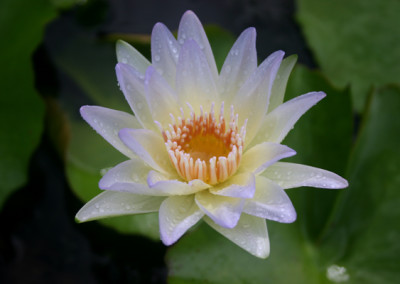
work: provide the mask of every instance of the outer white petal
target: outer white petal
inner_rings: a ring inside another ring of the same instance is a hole
[[[324,92],[311,92],[293,99],[279,106],[266,116],[256,136],[252,141],[251,145],[257,144],[266,141],[280,143],[286,136],[300,117],[309,109],[326,96]]]
[[[162,242],[166,245],[170,245],[177,241],[185,232],[199,221],[204,215],[204,214],[198,207],[194,201],[193,195],[188,196],[173,196],[166,199],[161,205],[159,213],[160,234]]]
[[[220,226],[227,228],[231,228],[235,227],[240,217],[244,203],[244,199],[238,198],[228,197],[211,194],[207,190],[196,193],[195,198],[196,203],[202,211],[210,217],[214,222]]]
[[[176,117],[180,114],[179,107],[178,109],[177,95],[174,90],[170,87],[163,77],[151,66],[146,70],[145,81],[146,98],[154,121],[158,121],[162,124],[170,121],[170,114],[172,114]]]
[[[124,128],[141,128],[140,124],[135,117],[127,113],[102,107],[96,106],[84,106],[79,110],[82,116],[101,136],[118,150],[126,156],[132,158],[136,156],[120,139],[118,135],[119,131]]]
[[[175,172],[170,163],[169,157],[166,150],[164,142],[160,134],[150,130],[146,129],[131,129],[125,128],[120,131],[119,134],[120,139],[139,157],[147,164],[154,169],[167,175],[172,174]]]
[[[145,76],[137,70],[131,66],[123,63],[118,63],[116,66],[116,72],[118,81],[121,89],[125,96],[125,97],[138,120],[144,128],[155,130],[157,130],[157,127],[154,122],[152,118],[151,112],[147,102],[145,94],[144,81]]]
[[[248,214],[242,214],[240,219],[236,227],[232,229],[228,229],[217,225],[212,220],[207,217],[204,217],[205,222],[217,231],[240,247],[247,251],[253,255],[262,258],[266,258],[269,256],[270,250],[269,240],[267,228],[265,220],[257,217],[246,215]]]
[[[211,74],[210,69],[205,57],[197,43],[193,40],[187,40],[181,48],[177,68],[176,87],[178,94],[178,99],[182,104],[182,105],[188,102],[194,107],[202,105],[207,112],[210,108],[212,102],[219,102],[216,82]]]
[[[256,134],[260,126],[262,119],[267,112],[269,99],[272,86],[284,54],[282,51],[277,51],[270,55],[255,71],[242,86],[236,94],[233,100],[233,104],[236,108],[239,115],[239,125],[242,125],[247,118],[248,121],[246,131],[246,145],[250,143],[253,138]]]
[[[268,111],[269,113],[283,102],[284,96],[286,89],[287,83],[292,70],[297,60],[297,55],[291,55],[283,60],[278,71],[272,87],[270,101]]]
[[[242,33],[236,41],[228,54],[220,73],[219,84],[221,95],[221,100],[225,102],[226,105],[230,105],[233,96],[247,79],[254,71],[257,67],[257,56],[255,43],[256,37],[256,30],[253,28],[249,28],[242,32]]]
[[[117,59],[119,63],[122,63],[127,64],[133,67],[141,73],[144,74],[148,66],[150,66],[150,62],[139,52],[133,47],[127,43],[121,40],[118,40],[116,45],[116,49]]]
[[[99,188],[106,190],[125,192],[143,195],[166,195],[164,194],[158,194],[158,192],[150,189],[147,183],[146,178],[151,168],[147,165],[139,158],[134,158],[119,164],[111,169],[103,176],[99,182]]]
[[[195,40],[204,54],[209,66],[212,76],[216,82],[218,78],[218,73],[213,53],[207,37],[205,32],[201,23],[195,14],[191,11],[186,11],[182,17],[179,25],[178,34],[178,40],[179,44],[184,45],[187,40],[191,39]]]
[[[116,216],[133,214],[154,212],[158,211],[161,204],[165,197],[158,197],[139,195],[128,193],[107,191],[98,195],[84,205],[76,215],[76,219],[81,222]]]
[[[240,173],[242,174],[237,174],[233,176],[226,181],[222,183],[218,184],[210,189],[210,193],[217,195],[234,197],[241,198],[253,198],[255,191],[255,178],[253,173]]]
[[[150,171],[147,178],[147,183],[152,191],[157,191],[155,192],[163,193],[163,195],[187,195],[195,193],[201,191],[210,187],[211,186],[200,180],[193,180],[189,182],[184,182],[177,180],[172,180],[168,177],[158,172]]]
[[[254,198],[246,201],[243,211],[248,214],[259,217],[283,223],[290,223],[295,221],[297,216],[294,208],[292,203],[287,195],[283,189],[275,183],[259,175],[256,179],[256,192]]]
[[[151,44],[152,64],[156,69],[167,81],[171,87],[175,86],[176,71],[176,67],[179,55],[180,46],[172,34],[165,25],[161,23],[157,23],[154,27],[151,36]]]
[[[126,192],[143,195],[161,196],[180,195],[189,195],[207,188],[210,186],[199,180],[195,180],[188,183],[172,179],[157,172],[152,171],[150,167],[145,164],[140,158],[135,158],[119,164],[107,172],[102,178],[99,183],[99,187],[106,190],[115,191]]]
[[[298,187],[303,186],[332,189],[337,189],[344,188],[348,186],[348,182],[346,180],[334,173],[329,171],[317,168],[299,164],[290,163],[282,162],[278,162],[273,165],[266,170],[262,175],[272,180],[278,184],[285,189]]]
[[[281,159],[289,157],[295,155],[296,153],[295,151],[284,145],[279,144],[275,143],[264,142],[253,147],[244,153],[240,166],[239,170],[246,172],[253,172],[257,174],[261,172],[274,163]]]

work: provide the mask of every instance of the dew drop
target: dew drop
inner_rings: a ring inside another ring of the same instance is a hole
[[[155,61],[160,61],[160,56],[159,55],[155,55],[154,58]]]
[[[347,269],[344,267],[333,264],[327,268],[326,275],[327,278],[332,281],[338,283],[342,282],[346,282],[348,281],[350,277],[348,273],[347,274]]]
[[[121,62],[122,60],[122,63],[127,64],[128,61],[127,58],[122,58]]]

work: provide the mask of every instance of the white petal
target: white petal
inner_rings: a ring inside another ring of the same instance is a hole
[[[127,64],[133,67],[141,73],[144,74],[148,66],[150,66],[150,62],[139,52],[133,47],[129,44],[121,40],[118,40],[116,45],[116,49],[117,59],[119,63],[122,63]]]
[[[217,195],[234,197],[241,198],[253,198],[255,191],[255,178],[253,173],[240,173],[242,174],[237,174],[230,178],[226,181],[222,183],[218,184],[210,189],[210,193]]]
[[[294,208],[292,203],[287,195],[283,189],[275,183],[261,176],[256,178],[256,192],[254,198],[246,201],[243,211],[248,214],[259,217],[283,223],[290,223],[295,221],[297,216]]]
[[[99,187],[106,190],[115,191],[126,192],[143,195],[161,196],[180,195],[189,195],[207,188],[210,186],[199,180],[195,180],[188,183],[171,179],[171,178],[154,171],[139,158],[136,158],[119,164],[107,172],[102,178],[99,183]]]
[[[303,186],[332,189],[337,189],[344,188],[348,186],[348,182],[344,179],[336,174],[329,171],[317,168],[299,164],[290,163],[282,162],[278,162],[273,165],[267,169],[262,175],[272,180],[278,184],[285,189],[298,187]]]
[[[146,97],[154,121],[158,121],[162,124],[170,121],[170,114],[173,114],[176,118],[180,113],[177,101],[177,95],[174,90],[170,87],[163,77],[151,66],[146,71],[145,83]]]
[[[76,219],[81,222],[116,216],[133,214],[154,212],[158,211],[161,204],[165,197],[158,197],[139,195],[129,193],[106,191],[95,197],[83,206],[77,214]]]
[[[277,51],[269,56],[255,71],[242,86],[236,94],[233,100],[233,104],[236,110],[239,114],[239,125],[242,125],[247,118],[246,137],[246,144],[249,144],[255,135],[260,126],[262,119],[267,112],[269,99],[272,86],[284,54],[282,51]]]
[[[124,128],[141,128],[140,124],[135,117],[127,113],[97,106],[84,106],[79,110],[82,116],[101,136],[118,150],[125,155],[131,158],[136,156],[120,139],[118,135],[119,131]]]
[[[176,66],[178,61],[180,46],[172,34],[165,25],[161,23],[157,23],[154,27],[151,36],[151,44],[152,64],[156,69],[167,81],[171,87],[175,87],[176,70]]]
[[[154,122],[152,118],[151,112],[147,102],[145,94],[144,81],[145,76],[137,70],[131,66],[123,63],[118,63],[116,66],[116,72],[118,81],[121,89],[125,96],[125,97],[138,120],[144,128],[155,130],[157,130],[157,127]]]
[[[160,134],[157,134],[156,132],[146,129],[130,129],[126,128],[121,130],[119,134],[120,139],[139,157],[147,164],[154,169],[160,172],[167,174],[174,173],[171,165],[163,139]]]
[[[257,217],[246,215],[248,214],[242,214],[240,219],[236,227],[232,229],[228,229],[217,225],[210,219],[208,217],[204,217],[205,222],[213,228],[218,232],[230,240],[240,247],[247,251],[253,255],[260,258],[266,258],[269,256],[270,250],[269,240],[267,228],[265,220]]]
[[[253,147],[244,153],[241,163],[240,167],[240,171],[253,172],[257,174],[261,172],[274,163],[279,160],[285,158],[295,155],[296,153],[295,151],[284,145],[279,144],[275,143],[264,142]]]
[[[231,228],[235,227],[240,217],[244,203],[244,199],[238,198],[228,197],[211,194],[207,190],[196,193],[195,198],[196,203],[202,211],[210,217],[214,222],[220,226],[227,228]]]
[[[103,176],[99,182],[99,187],[102,189],[116,191],[126,192],[145,195],[163,195],[161,194],[157,194],[150,189],[147,184],[146,178],[151,168],[144,163],[141,159],[137,158],[132,159],[119,164],[111,169]]]
[[[159,213],[160,234],[162,242],[166,245],[170,245],[176,242],[185,232],[199,221],[204,215],[204,214],[198,207],[194,201],[193,195],[188,196],[173,196],[166,199],[161,205]]]
[[[309,109],[323,98],[326,96],[323,92],[312,92],[301,96],[299,96],[281,105],[276,108],[264,118],[256,137],[252,141],[251,146],[265,141],[280,143],[286,136],[300,117]]]
[[[160,193],[164,193],[164,195],[187,195],[195,193],[201,191],[210,187],[211,186],[200,180],[193,180],[189,182],[184,182],[177,180],[172,180],[168,177],[158,172],[150,171],[147,178],[147,182],[152,191],[156,191]]]
[[[178,34],[178,44],[184,45],[187,40],[192,39],[196,41],[201,50],[204,54],[209,66],[210,71],[213,78],[216,83],[218,77],[218,73],[213,53],[207,37],[205,32],[201,23],[195,14],[191,11],[187,11],[183,15],[179,25]]]
[[[291,55],[283,60],[278,71],[272,87],[270,101],[268,111],[269,113],[283,102],[284,96],[286,89],[287,83],[292,70],[297,60],[297,55]]]
[[[209,110],[213,101],[219,103],[218,94],[216,86],[216,82],[212,76],[204,54],[201,51],[197,43],[193,40],[187,40],[181,49],[177,69],[176,87],[178,94],[178,100],[183,104],[189,102],[193,107],[202,105],[205,110]]]
[[[257,56],[255,43],[256,37],[256,32],[254,28],[249,28],[242,32],[242,33],[236,41],[228,54],[220,73],[219,81],[221,92],[221,100],[225,102],[226,105],[230,105],[233,97],[247,79],[254,71],[257,67]]]

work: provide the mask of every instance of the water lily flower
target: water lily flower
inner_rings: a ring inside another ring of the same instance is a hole
[[[269,254],[269,241],[265,219],[286,223],[295,222],[296,212],[284,189],[302,186],[308,186],[333,189],[347,187],[347,181],[332,172],[308,166],[278,161],[294,155],[295,151],[280,143],[301,116],[326,95],[322,92],[310,92],[282,104],[287,81],[296,59],[292,56],[284,59],[284,52],[278,51],[272,54],[258,66],[255,44],[256,32],[254,28],[249,28],[242,32],[227,56],[222,68],[219,72],[208,40],[201,23],[193,12],[189,11],[183,15],[180,23],[177,38],[161,23],[155,24],[151,37],[151,63],[126,42],[118,41],[116,73],[120,87],[134,115],[97,106],[83,106],[80,111],[84,119],[113,146],[129,159],[113,167],[100,179],[99,188],[105,191],[88,202],[77,214],[76,219],[80,222],[115,216],[159,211],[159,229],[162,242],[166,245],[172,245],[189,229],[202,219],[210,226],[243,249],[260,258],[266,258]]]

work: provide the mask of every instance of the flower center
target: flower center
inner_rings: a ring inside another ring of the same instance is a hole
[[[176,119],[171,113],[172,122],[169,126],[169,130],[165,130],[161,127],[162,134],[172,163],[181,177],[187,181],[199,179],[209,184],[213,185],[224,181],[236,172],[240,163],[243,149],[245,134],[246,122],[238,132],[238,115],[234,113],[233,105],[231,111],[229,124],[227,126],[224,116],[224,104],[222,103],[218,121],[214,115],[214,102],[208,115],[200,106],[200,113],[197,117],[193,109],[189,104],[191,111],[190,118],[185,119],[181,108],[182,116]]]

